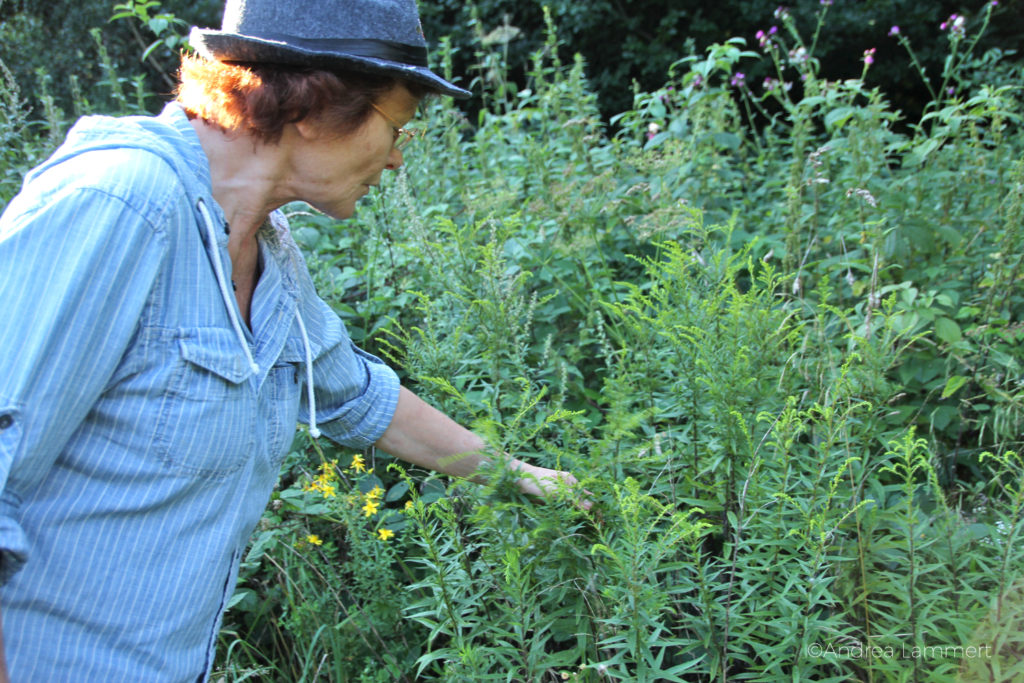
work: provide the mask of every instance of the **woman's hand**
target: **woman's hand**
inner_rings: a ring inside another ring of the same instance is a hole
[[[453,476],[462,477],[484,484],[485,478],[478,473],[479,468],[488,461],[484,454],[488,448],[483,439],[455,422],[450,418],[426,403],[407,388],[402,386],[395,414],[390,425],[375,446],[408,462]],[[537,466],[513,459],[507,465],[518,474],[517,484],[524,493],[550,499],[561,489],[570,489],[578,486],[578,481],[571,473]],[[583,498],[576,503],[581,509],[589,510],[593,504],[589,499]]]
[[[577,487],[579,483],[575,476],[569,472],[535,466],[521,461],[516,461],[514,467],[522,475],[517,480],[517,484],[523,493],[544,498],[552,497],[561,489],[571,489]],[[582,498],[576,502],[579,507],[588,511],[592,505],[592,501]]]

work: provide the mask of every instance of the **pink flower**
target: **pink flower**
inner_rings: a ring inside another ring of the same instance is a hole
[[[900,34],[900,29],[898,25],[893,25],[890,30],[888,34],[888,36],[892,37],[896,36]]]
[[[759,43],[759,46],[763,48],[768,47],[772,47],[771,41],[771,37],[778,32],[777,26],[771,26],[769,30],[766,32],[762,30],[758,30],[755,35]]]
[[[864,51],[863,57],[863,61],[866,66],[870,66],[874,61],[875,48],[871,48]]]
[[[965,25],[966,20],[964,16],[956,14],[952,14],[947,20],[940,25],[940,29],[944,31],[949,30],[952,38],[960,39],[964,37],[966,32]]]

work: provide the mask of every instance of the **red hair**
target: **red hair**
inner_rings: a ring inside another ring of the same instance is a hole
[[[392,77],[353,72],[336,72],[274,64],[244,64],[220,62],[186,55],[182,60],[176,99],[190,115],[201,118],[228,131],[244,132],[264,142],[273,143],[278,141],[286,125],[310,118],[319,119],[323,125],[341,135],[353,132],[364,122],[371,110],[370,105],[398,85],[404,85],[414,97],[420,98],[427,94],[427,89],[420,85]]]

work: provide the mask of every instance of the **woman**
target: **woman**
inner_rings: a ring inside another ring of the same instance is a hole
[[[274,485],[297,422],[355,449],[374,445],[413,463],[458,476],[472,477],[482,461],[484,442],[400,386],[393,370],[351,344],[341,321],[318,297],[278,207],[299,199],[338,219],[350,217],[358,200],[403,162],[402,147],[420,98],[429,93],[468,94],[429,71],[414,0],[346,0],[312,3],[271,0],[228,0],[222,31],[193,30],[192,41],[200,56],[185,60],[177,100],[156,117],[83,119],[52,158],[33,171],[0,220],[0,295],[7,313],[0,334],[0,562],[2,617],[12,680],[191,681],[208,679],[221,612],[234,587],[240,556]],[[540,494],[575,481],[571,475],[514,461],[523,491]]]

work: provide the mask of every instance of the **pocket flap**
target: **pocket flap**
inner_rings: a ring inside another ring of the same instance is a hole
[[[300,339],[295,337],[288,337],[278,358],[278,363],[283,363],[296,364],[305,363],[305,349]]]
[[[178,340],[182,356],[187,361],[233,383],[240,383],[252,375],[252,370],[249,366],[238,339],[232,330],[221,328],[194,328],[186,331],[184,336]]]

